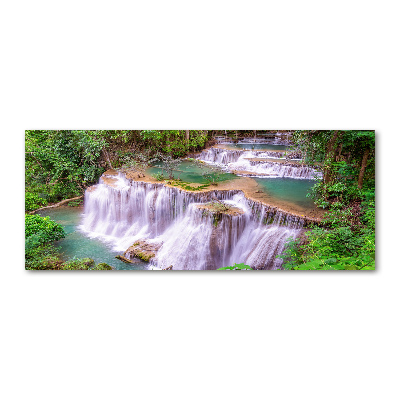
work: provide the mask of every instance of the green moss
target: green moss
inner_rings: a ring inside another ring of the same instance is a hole
[[[218,224],[221,219],[221,214],[219,213],[217,213],[213,215],[214,219],[213,217],[213,224],[216,228],[218,225]]]
[[[179,180],[176,180],[172,181],[168,181],[167,183],[175,187],[178,187],[188,191],[200,191],[210,186],[208,185],[210,184],[206,184],[199,186],[191,186],[191,184],[190,183]]]
[[[95,267],[91,269],[96,270],[113,270],[113,268],[109,265],[105,263],[100,263]]]
[[[232,207],[224,203],[217,201],[212,201],[214,202],[209,202],[204,205],[206,207],[212,212],[220,213],[223,212],[228,212],[231,208]]]
[[[90,258],[85,258],[81,259],[77,259],[71,260],[65,263],[61,266],[61,269],[66,270],[88,270],[94,268],[95,266],[94,260]]]
[[[154,253],[150,253],[138,252],[134,254],[136,255],[135,256],[141,259],[146,262],[150,262],[148,261],[156,255]]]

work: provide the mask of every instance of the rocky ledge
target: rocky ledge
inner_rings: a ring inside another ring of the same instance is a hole
[[[225,203],[218,201],[213,201],[211,202],[197,205],[197,208],[203,210],[207,213],[214,214],[224,214],[234,216],[236,216],[244,214],[244,211],[240,208],[225,204]]]
[[[238,176],[248,177],[252,177],[269,176],[279,176],[276,174],[263,173],[241,170],[232,170],[232,173]]]

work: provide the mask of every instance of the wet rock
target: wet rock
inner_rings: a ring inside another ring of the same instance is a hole
[[[244,214],[244,211],[240,208],[229,205],[222,202],[217,201],[214,201],[207,203],[196,206],[200,209],[203,210],[207,213],[214,214],[224,214],[234,216],[240,215]]]
[[[134,262],[127,258],[123,256],[119,255],[118,254],[115,258],[119,259],[119,260],[124,262],[127,263],[134,263]]]
[[[154,258],[157,252],[163,244],[161,243],[152,243],[145,240],[138,240],[133,245],[128,248],[124,254],[125,258],[129,260],[133,258],[138,258],[148,263],[152,258]]]
[[[113,267],[109,265],[106,263],[100,263],[95,267],[94,266],[93,270],[113,270]]]
[[[118,174],[118,172],[117,171],[113,169],[110,169],[106,171],[103,174],[103,175],[108,176],[117,176]]]

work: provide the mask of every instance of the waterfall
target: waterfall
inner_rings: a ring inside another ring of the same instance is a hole
[[[150,263],[162,269],[173,265],[173,269],[214,269],[243,262],[253,267],[261,269],[278,269],[283,261],[274,257],[282,252],[286,239],[290,237],[297,237],[307,220],[248,199],[238,190],[221,191],[217,190],[197,193],[189,192],[157,183],[130,181],[120,175],[111,183],[102,178],[99,184],[86,190],[83,222],[81,229],[93,237],[100,237],[113,243],[115,250],[124,251],[137,240],[145,240],[162,245]],[[204,208],[204,204],[216,199],[236,208],[241,212],[232,214],[211,212]]]
[[[198,157],[199,160],[212,163],[219,164],[226,164],[236,162],[240,159],[247,158],[284,158],[284,152],[272,151],[243,150],[228,150],[220,148],[211,147],[211,148],[202,151],[202,153]]]
[[[203,151],[199,156],[199,159],[204,162],[218,165],[224,169],[239,175],[246,176],[257,176],[261,177],[265,176],[274,177],[287,177],[297,179],[312,179],[315,177],[321,177],[322,173],[311,167],[291,162],[274,162],[269,159],[277,157],[284,154],[279,152],[227,150],[218,148],[211,148]]]
[[[238,150],[228,150],[216,148],[212,148],[207,149],[202,151],[202,152],[198,158],[199,160],[211,163],[218,164],[227,164],[232,162],[236,162],[242,155],[244,151]]]
[[[238,175],[251,176],[260,176],[283,177],[287,177],[297,179],[312,179],[316,176],[320,176],[320,173],[314,169],[300,164],[265,162],[245,160],[230,164],[230,169],[235,170]],[[243,174],[239,173],[244,170]]]

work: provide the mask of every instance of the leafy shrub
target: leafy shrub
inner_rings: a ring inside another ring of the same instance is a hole
[[[60,261],[58,252],[51,243],[47,243],[42,245],[37,246],[33,245],[30,246],[26,244],[25,251],[25,268],[28,270],[39,270],[60,269],[62,262]],[[34,237],[36,235],[34,235],[27,239]]]
[[[48,217],[42,217],[38,215],[25,215],[25,263],[26,269],[59,269],[61,264],[57,251],[51,243],[66,236],[63,227]]]
[[[44,206],[47,205],[47,201],[36,194],[28,192],[26,193],[25,194],[25,210],[28,211],[32,211]]]
[[[357,231],[353,232],[349,226],[342,226],[329,230],[318,227],[315,227],[304,235],[306,237],[289,240],[282,254],[278,257],[283,259],[283,269],[300,270],[361,270],[375,269],[375,240],[374,231],[365,228],[361,230],[361,234]]]
[[[35,215],[25,215],[25,238],[29,240],[32,244],[34,243],[41,244],[49,242],[58,240],[65,237],[65,232],[62,226],[48,217],[42,217],[38,215],[34,214]]]
[[[153,175],[153,176],[157,181],[161,181],[165,179],[165,178],[162,172],[159,172]]]

